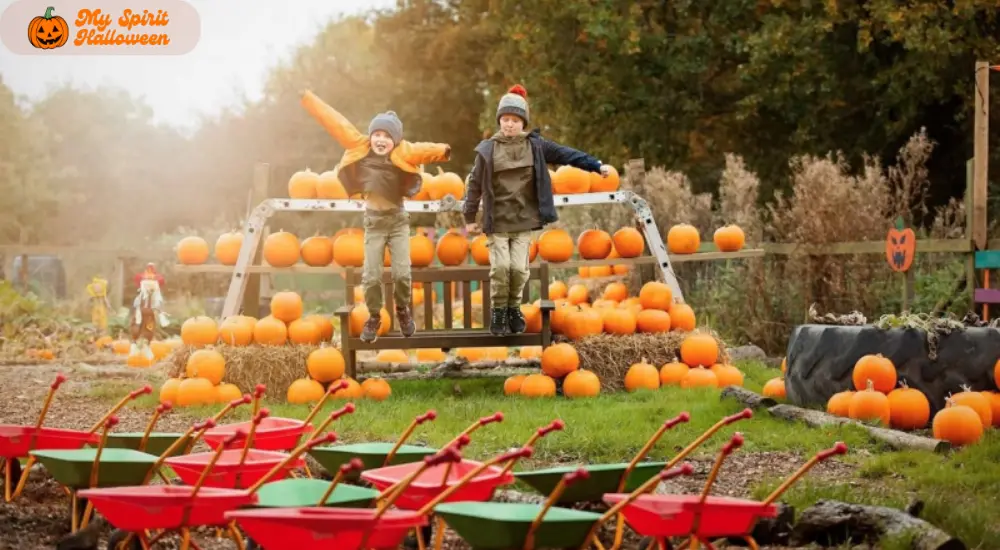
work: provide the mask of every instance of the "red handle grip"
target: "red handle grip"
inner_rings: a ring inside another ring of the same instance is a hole
[[[450,462],[458,462],[462,460],[461,454],[456,447],[449,447],[434,455],[429,456],[424,459],[427,466],[430,467]]]
[[[194,424],[193,428],[195,431],[199,431],[213,428],[216,426],[216,422],[210,418],[202,422]]]
[[[257,384],[255,387],[254,397],[260,399],[266,391],[266,385],[264,384]]]
[[[729,441],[722,447],[721,451],[723,455],[727,455],[731,453],[744,444],[744,438],[740,432],[736,432]]]
[[[305,447],[307,450],[324,443],[331,443],[336,441],[338,437],[336,433],[332,432],[328,432],[328,433],[310,440],[306,443]]]
[[[589,472],[584,468],[580,468],[575,471],[563,475],[563,481],[565,486],[568,486],[578,481],[588,479],[590,476]]]
[[[336,410],[331,413],[330,418],[331,420],[335,420],[347,414],[353,413],[356,408],[354,404],[349,402],[339,409]]]
[[[436,410],[429,410],[423,414],[416,417],[415,421],[417,425],[419,425],[427,421],[432,421],[436,419],[437,415]]]
[[[553,431],[559,430],[563,430],[566,424],[561,420],[557,419],[552,421],[548,426],[542,427],[537,430],[538,437],[543,437],[549,433]]]
[[[63,373],[58,373],[54,381],[50,386],[52,390],[58,389],[61,384],[67,380],[67,378]]]
[[[668,420],[664,423],[665,428],[669,429],[675,426],[680,423],[687,423],[690,419],[690,415],[686,410],[675,417]]]
[[[230,408],[234,408],[238,406],[243,404],[247,404],[251,403],[252,399],[249,394],[244,394],[241,398],[235,399],[230,402],[229,405]]]
[[[340,390],[345,389],[350,386],[346,380],[342,379],[337,382],[333,384],[332,383],[326,392],[332,394]]]
[[[848,450],[847,445],[843,442],[837,442],[832,448],[819,452],[816,456],[817,460],[821,461],[826,459],[834,455],[842,454],[846,454]]]
[[[495,422],[502,422],[504,417],[502,412],[498,411],[492,415],[486,417],[482,417],[479,421],[480,427],[490,423]]]
[[[223,449],[236,442],[237,440],[246,436],[246,432],[242,430],[238,430],[225,439],[221,447],[219,447]]]
[[[471,438],[467,434],[463,434],[448,448],[453,448],[459,451],[466,446],[471,442]]]
[[[143,387],[132,391],[129,395],[130,399],[134,399],[144,394],[148,394],[152,393],[153,389],[151,385],[146,385]]]
[[[105,424],[106,428],[110,430],[113,427],[119,423],[119,419],[117,416],[113,415],[106,420]]]
[[[500,463],[506,462],[513,459],[530,458],[533,454],[533,448],[529,446],[526,446],[521,448],[510,451],[498,457],[497,462]]]
[[[157,406],[156,412],[162,414],[171,410],[172,408],[172,401],[166,401]]]
[[[729,416],[724,419],[724,424],[727,425],[742,419],[748,419],[752,417],[753,413],[750,408],[746,408],[739,413]]]
[[[263,420],[269,416],[269,409],[263,408],[258,411],[257,415],[253,419],[253,424],[260,424]]]
[[[694,471],[692,464],[688,462],[685,462],[679,466],[669,469],[665,469],[659,473],[659,478],[662,480],[666,480],[681,476],[682,475],[691,475]]]
[[[358,458],[352,458],[349,462],[341,466],[339,470],[342,475],[346,475],[354,471],[362,470],[364,466],[362,461]]]

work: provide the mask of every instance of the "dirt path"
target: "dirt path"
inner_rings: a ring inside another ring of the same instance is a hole
[[[112,400],[93,395],[96,384],[106,385],[110,380],[121,385],[121,396],[148,383],[155,388],[165,379],[165,368],[137,369],[111,364],[66,366],[55,365],[17,366],[0,366],[0,424],[35,424],[49,386],[59,371],[69,377],[57,394],[45,419],[45,425],[79,429],[87,429],[110,408]],[[36,465],[21,497],[11,503],[0,503],[0,550],[19,550],[52,549],[68,533],[70,520],[69,500],[61,488]],[[752,486],[764,476],[787,475],[800,466],[805,458],[790,452],[769,452],[765,453],[737,453],[727,460],[724,473],[713,487],[712,494],[747,498]],[[709,459],[691,460],[697,471],[693,476],[661,485],[659,492],[699,493],[712,465]],[[853,466],[836,461],[823,462],[810,472],[810,479],[841,483],[854,483]],[[126,407],[119,412],[120,425],[115,431],[142,431],[149,419],[149,411]],[[184,431],[195,419],[180,409],[164,416],[157,426],[158,431]],[[214,537],[214,531],[196,534],[197,543],[206,550],[236,549],[234,541]],[[449,536],[446,547],[452,550],[463,550],[469,547]],[[538,496],[513,494],[513,498],[520,500],[541,500]],[[103,548],[110,528],[104,527],[99,548]],[[634,547],[634,541],[629,541],[625,548]]]

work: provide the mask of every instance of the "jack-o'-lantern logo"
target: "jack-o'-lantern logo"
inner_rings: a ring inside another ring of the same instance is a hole
[[[67,42],[69,34],[68,24],[62,17],[53,15],[54,7],[49,6],[45,11],[44,15],[35,17],[30,22],[28,28],[28,37],[29,41],[35,48],[44,49],[53,49],[61,47]]]
[[[903,222],[902,218],[897,218],[895,227],[890,229],[887,235],[885,251],[887,260],[890,266],[894,271],[901,272],[907,271],[910,267],[914,258],[915,248],[915,234],[911,228],[904,228]]]

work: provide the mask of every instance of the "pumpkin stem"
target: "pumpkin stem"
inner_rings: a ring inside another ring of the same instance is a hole
[[[901,379],[900,381],[900,385],[902,389],[909,389],[909,387],[905,379]]]
[[[966,384],[964,384],[960,386],[964,393],[965,392],[970,392],[972,391],[970,386]]]
[[[47,7],[45,12],[43,16],[45,20],[51,20],[53,17],[52,12],[54,11],[54,7],[50,6],[48,7]]]
[[[875,392],[874,387],[873,380],[869,378],[866,383],[866,390],[864,391]]]
[[[902,216],[898,216],[895,220],[895,229],[900,230],[904,229],[904,222]]]

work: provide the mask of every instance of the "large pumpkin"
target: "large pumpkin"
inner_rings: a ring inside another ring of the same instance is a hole
[[[286,323],[289,323],[300,318],[303,312],[303,302],[301,297],[298,293],[291,291],[282,291],[274,294],[270,302],[270,315]]]
[[[294,234],[281,230],[271,234],[265,239],[263,247],[263,256],[265,261],[271,266],[281,268],[287,268],[297,263],[300,257],[300,250],[301,246],[299,240]]]
[[[563,382],[563,395],[569,398],[593,397],[599,395],[601,387],[600,380],[593,372],[584,370],[577,370],[567,375]]]
[[[709,367],[718,362],[719,356],[719,350],[718,343],[712,335],[701,333],[691,333],[682,340],[680,348],[680,356],[682,361],[686,364],[692,367],[702,366]]]
[[[310,266],[317,267],[321,267],[329,265],[333,260],[333,245],[330,239],[326,237],[317,236],[313,236],[304,240],[301,245],[300,251],[300,255],[304,263]]]
[[[613,250],[615,257],[628,258],[640,257],[644,249],[644,240],[642,234],[636,229],[632,227],[625,227],[616,231],[613,236]]]
[[[651,281],[644,284],[640,290],[638,298],[640,303],[644,309],[654,309],[666,311],[670,312],[673,302],[673,298],[671,289],[667,284],[657,281]]]
[[[544,260],[551,262],[564,262],[568,260],[572,257],[573,249],[573,241],[571,237],[565,230],[556,228],[544,231],[540,236],[538,241],[539,245],[539,253]]]
[[[590,189],[590,177],[589,173],[581,169],[567,165],[565,165],[557,169],[552,180],[553,194],[574,194],[587,193]]]
[[[895,388],[897,380],[896,370],[891,360],[879,354],[870,354],[861,357],[856,363],[852,372],[852,381],[856,390],[861,391],[867,388],[870,380],[876,392],[887,393]]]
[[[200,377],[208,380],[214,385],[221,383],[225,370],[225,360],[222,354],[215,350],[211,349],[200,349],[195,351],[189,356],[185,366],[185,373],[188,378]]]
[[[930,419],[930,405],[928,399],[920,390],[908,387],[903,380],[902,387],[892,390],[888,395],[890,410],[890,424],[892,428],[906,430],[924,429]]]
[[[288,189],[289,197],[293,199],[313,199],[317,198],[317,189],[319,182],[319,175],[308,169],[294,173],[289,180],[288,185]]]
[[[577,247],[580,257],[587,260],[604,259],[608,256],[612,248],[612,241],[611,237],[607,232],[597,229],[587,229],[580,234],[577,241]]]
[[[490,256],[489,249],[487,245],[488,240],[485,234],[481,234],[471,240],[470,249],[473,261],[478,265],[490,265]]]
[[[322,335],[321,330],[316,324],[311,321],[299,318],[293,321],[288,324],[288,339],[291,343],[303,345],[315,345],[320,343]]]
[[[435,252],[434,248],[434,244],[430,238],[425,235],[418,233],[410,238],[410,258],[412,267],[429,267],[433,261]]]
[[[219,336],[217,324],[212,318],[205,316],[198,316],[187,319],[181,326],[181,338],[184,344],[195,347],[200,347],[213,344],[217,341]]]
[[[700,237],[697,229],[689,224],[683,223],[672,226],[669,230],[667,236],[667,244],[669,252],[675,254],[693,254],[697,252],[700,246]]]
[[[348,232],[336,237],[333,246],[334,261],[341,267],[362,267],[364,262],[364,241],[363,234],[352,232]]]
[[[541,360],[541,368],[543,373],[553,378],[561,378],[578,369],[580,364],[580,358],[575,348],[567,343],[557,343],[546,348],[542,351]]]
[[[203,238],[196,236],[189,236],[182,239],[178,242],[176,250],[178,261],[184,265],[200,265],[205,263],[209,257],[210,253],[208,244]]]
[[[436,251],[439,260],[443,265],[450,266],[457,266],[466,262],[469,249],[469,241],[455,230],[450,230],[440,238],[437,244]]]
[[[613,192],[618,190],[620,186],[620,176],[616,169],[613,165],[606,165],[609,169],[609,173],[607,177],[603,177],[598,173],[590,173],[590,185],[589,192],[593,193],[598,192]]]
[[[233,266],[237,263],[243,240],[243,233],[234,231],[222,234],[216,241],[214,249],[214,255],[221,265]]]
[[[745,243],[745,235],[743,231],[739,226],[733,225],[727,225],[717,229],[713,235],[713,240],[716,247],[719,251],[726,252],[735,252],[741,250]]]
[[[463,199],[465,187],[464,182],[460,176],[452,172],[445,172],[439,167],[439,173],[435,178],[434,184],[428,191],[431,200],[439,200],[448,195],[452,195],[457,200]]]

